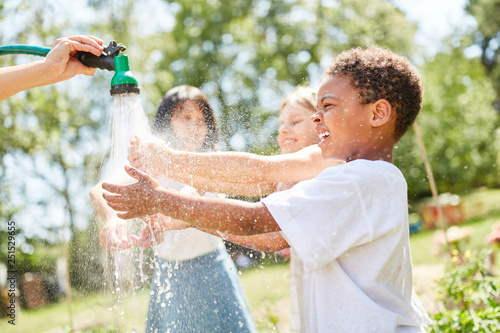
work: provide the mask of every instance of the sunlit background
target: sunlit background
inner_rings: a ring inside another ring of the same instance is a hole
[[[0,41],[2,45],[17,44],[51,46],[56,38],[80,34],[96,35],[108,43],[115,40],[126,45],[132,70],[141,86],[140,100],[147,116],[152,117],[163,94],[173,86],[187,84],[199,87],[208,97],[216,113],[221,137],[219,150],[244,151],[267,155],[280,153],[277,145],[278,113],[283,97],[297,85],[307,85],[316,89],[331,58],[343,50],[358,46],[366,47],[375,44],[389,48],[408,57],[422,75],[426,90],[423,109],[417,119],[438,191],[442,204],[460,215],[453,224],[482,222],[470,247],[477,249],[487,247],[484,238],[496,221],[500,221],[500,60],[500,0],[385,0],[251,0],[164,1],[160,0],[128,1],[52,1],[0,0]],[[0,110],[0,238],[2,261],[6,262],[7,221],[16,222],[17,270],[19,275],[34,274],[61,286],[61,292],[47,298],[44,306],[62,301],[64,295],[62,266],[63,241],[68,241],[72,285],[77,297],[92,299],[108,292],[103,283],[108,254],[102,252],[96,239],[100,226],[89,200],[89,189],[100,179],[99,171],[109,152],[112,99],[109,93],[112,72],[98,71],[94,77],[79,77],[55,85],[22,92],[1,103]],[[430,254],[436,220],[425,215],[432,194],[421,151],[414,130],[410,131],[396,147],[395,163],[403,172],[409,184],[410,212],[416,225],[413,252],[417,273],[421,267],[438,270],[446,260]],[[251,302],[261,330],[287,330],[286,288],[273,300],[259,290],[273,284],[276,277],[263,277],[278,265],[286,265],[286,258],[276,259],[276,254],[251,254],[254,270],[242,268],[242,279],[262,281],[252,293],[260,298]],[[34,56],[0,56],[0,67],[37,60]],[[81,325],[92,332],[93,327],[119,328],[116,319]],[[39,331],[80,325],[77,320],[55,321]],[[26,316],[18,320],[30,333],[29,316],[37,314],[25,300]],[[143,313],[122,330],[140,329]],[[13,329],[2,322],[0,330]],[[269,313],[277,313],[276,323]],[[74,305],[75,319],[80,310]]]

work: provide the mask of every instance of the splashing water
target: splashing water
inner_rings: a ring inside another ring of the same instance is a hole
[[[114,106],[112,118],[112,141],[109,164],[112,169],[122,168],[127,161],[127,151],[131,140],[135,135],[142,136],[151,136],[151,131],[148,121],[139,99],[138,94],[134,93],[126,93],[122,94],[114,95]]]
[[[128,149],[130,142],[136,135],[142,137],[151,135],[151,132],[148,120],[140,102],[138,94],[134,93],[125,93],[121,94],[113,95],[114,99],[113,111],[111,116],[110,123],[111,148],[109,157],[102,169],[101,174],[101,178],[105,178],[116,173],[120,174],[125,182],[130,183],[136,181],[124,173],[123,165],[127,164]],[[139,259],[134,261],[135,253],[138,248],[134,246],[133,248],[112,253],[114,268],[113,266],[114,287],[112,287],[113,303],[113,310],[118,312],[118,305],[124,303],[129,303],[124,299],[129,297],[128,292],[132,291],[131,299],[132,303],[135,302],[136,290],[140,289],[136,280],[137,268],[139,268],[140,280],[141,284],[145,282],[144,274],[142,269],[143,261],[143,249],[140,247]],[[136,233],[145,224],[139,220],[129,220],[127,224],[128,226],[128,234]],[[131,314],[125,315],[123,311],[120,313],[115,313],[116,324],[120,327],[120,321]],[[136,324],[138,319],[137,306],[134,306],[135,312]],[[125,313],[131,310],[128,305]],[[111,267],[105,267],[108,271]]]
[[[141,246],[139,249],[140,252],[139,253],[138,265],[139,263],[140,274],[141,282],[143,282],[145,281],[144,276],[143,269],[144,251],[144,250]]]

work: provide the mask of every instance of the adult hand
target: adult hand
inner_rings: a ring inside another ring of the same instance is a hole
[[[84,65],[77,59],[73,57],[78,51],[89,52],[97,56],[101,55],[103,48],[103,41],[97,37],[91,36],[72,36],[74,37],[60,38],[56,40],[51,50],[47,55],[45,59],[46,64],[48,64],[55,74],[53,83],[69,79],[78,74],[83,74],[91,76],[95,73],[96,68],[91,68]]]
[[[108,206],[116,211],[125,212],[116,215],[122,219],[141,218],[158,213],[161,203],[161,194],[169,190],[163,189],[157,181],[147,174],[142,172],[135,168],[125,165],[125,170],[129,176],[139,181],[138,182],[126,185],[117,185],[106,183],[102,183],[102,188],[110,193],[103,192],[103,197],[107,202]]]
[[[102,229],[99,234],[99,242],[101,246],[105,249],[113,251],[118,251],[127,249],[133,246],[127,239],[127,222],[123,220],[116,219],[112,219],[107,221]]]

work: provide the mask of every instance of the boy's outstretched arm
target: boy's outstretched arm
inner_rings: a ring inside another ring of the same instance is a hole
[[[280,230],[278,225],[263,203],[252,203],[229,199],[195,197],[183,194],[163,188],[157,181],[148,175],[130,166],[125,166],[125,171],[139,182],[127,185],[115,185],[107,183],[102,184],[103,189],[112,193],[103,193],[104,198],[110,207],[119,212],[118,217],[125,219],[135,218],[160,213],[189,223],[202,228],[217,230],[224,233],[238,235],[250,235],[271,232]]]

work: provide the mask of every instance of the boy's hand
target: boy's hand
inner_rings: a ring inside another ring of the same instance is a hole
[[[116,215],[123,219],[142,218],[159,212],[161,202],[160,198],[161,190],[164,190],[157,181],[147,174],[140,171],[130,166],[126,165],[125,170],[129,176],[139,181],[138,182],[126,185],[117,185],[106,183],[102,184],[103,189],[111,193],[103,192],[103,197],[107,202],[108,206],[117,211],[126,213],[120,213]]]
[[[117,219],[112,219],[107,221],[102,229],[99,234],[99,242],[102,248],[113,251],[118,251],[127,249],[133,246],[127,239],[127,224],[125,221]]]

